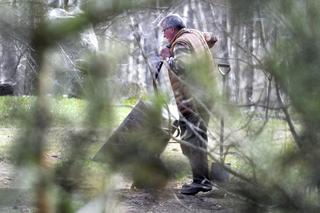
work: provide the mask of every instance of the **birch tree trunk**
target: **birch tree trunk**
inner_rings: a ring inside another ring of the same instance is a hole
[[[205,12],[206,12],[204,8],[203,9],[203,4],[205,4],[205,2],[202,2],[198,1],[197,4],[198,11],[198,15],[199,19],[198,17],[200,24],[200,29],[203,31],[208,31],[207,20],[206,21],[206,16]]]
[[[245,80],[246,84],[245,91],[245,100],[246,104],[250,105],[253,101],[253,88],[254,76],[253,57],[252,55],[254,50],[253,45],[253,32],[254,34],[253,27],[253,23],[254,22],[250,21],[249,22],[245,28],[245,43],[247,59],[248,66],[244,73]]]
[[[193,0],[189,0],[189,2],[187,6],[188,9],[186,10],[188,11],[187,16],[187,26],[190,28],[195,28],[194,23],[194,11],[193,4]]]
[[[222,25],[221,23],[223,30],[223,37],[221,41],[222,43],[222,48],[223,54],[222,53],[223,60],[222,58],[223,63],[229,64],[229,41],[230,41],[228,33],[229,32],[228,27],[229,29],[228,18],[228,9],[226,6],[222,14]],[[231,99],[230,98],[231,84],[230,85],[231,79],[231,73],[230,73],[225,76],[226,81],[225,84],[225,88],[222,89],[226,90],[224,92],[227,100]]]
[[[241,94],[240,89],[240,55],[239,46],[237,45],[235,45],[235,50],[234,54],[235,62],[235,66],[233,71],[235,78],[235,97],[235,101],[237,104],[241,100],[240,95]],[[240,27],[238,26],[236,26],[234,27],[235,33],[234,32],[235,38],[235,43],[238,44],[240,43]]]

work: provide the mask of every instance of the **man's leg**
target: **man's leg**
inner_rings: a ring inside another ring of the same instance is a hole
[[[208,117],[204,117],[204,119],[200,119],[194,116],[187,118],[183,121],[182,121],[180,125],[181,130],[182,140],[188,144],[181,144],[182,151],[189,159],[192,171],[193,179],[192,184],[183,186],[181,193],[186,194],[195,194],[201,191],[211,191],[211,185],[208,179],[208,170],[207,147],[207,131]]]

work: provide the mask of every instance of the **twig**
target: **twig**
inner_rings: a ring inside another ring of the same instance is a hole
[[[186,209],[187,211],[192,212],[190,208],[181,202],[181,201],[177,196],[175,192],[173,192],[173,195],[174,197],[182,207]]]
[[[302,147],[302,143],[300,138],[296,131],[295,127],[293,123],[290,115],[287,108],[284,103],[281,97],[280,92],[279,85],[276,80],[276,90],[277,98],[281,106],[282,111],[284,112],[285,116],[287,122],[291,133],[294,139],[294,140],[300,149]]]

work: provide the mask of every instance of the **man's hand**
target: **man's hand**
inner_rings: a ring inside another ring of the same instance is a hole
[[[164,60],[165,60],[171,56],[170,51],[170,49],[166,47],[167,48],[162,49],[160,53],[161,58]]]

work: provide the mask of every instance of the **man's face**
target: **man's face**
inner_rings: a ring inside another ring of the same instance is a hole
[[[176,33],[175,29],[172,27],[165,27],[167,28],[163,28],[162,30],[164,37],[164,39],[165,37],[170,44],[171,42],[174,37]]]

